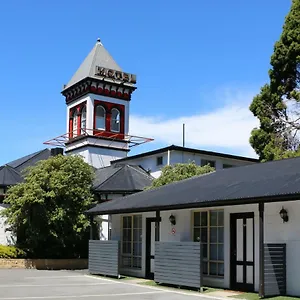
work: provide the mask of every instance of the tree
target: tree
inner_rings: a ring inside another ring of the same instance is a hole
[[[26,170],[24,178],[24,182],[10,188],[4,202],[10,205],[2,213],[11,229],[13,234],[17,237],[17,246],[26,251],[31,257],[40,258],[73,258],[87,256],[87,249],[90,223],[84,212],[91,207],[93,200],[91,189],[93,177],[93,169],[79,157],[75,156],[65,156],[59,155],[40,162],[37,165]]]
[[[250,107],[251,112],[260,120],[260,127],[253,129],[250,139],[250,143],[262,161],[271,160],[300,155],[300,151],[299,147],[300,143],[299,137],[300,121],[300,47],[300,0],[293,0],[291,8],[285,20],[282,33],[279,40],[275,43],[274,52],[271,58],[271,68],[269,72],[270,82],[262,87],[260,93],[254,98]]]
[[[178,181],[185,179],[187,179],[194,176],[202,175],[208,173],[213,172],[215,169],[208,165],[204,166],[198,166],[194,162],[190,163],[186,163],[188,164],[180,163],[171,166],[169,165],[165,166],[162,170],[162,172],[159,178],[153,180],[152,184],[150,188],[156,188],[173,182]]]

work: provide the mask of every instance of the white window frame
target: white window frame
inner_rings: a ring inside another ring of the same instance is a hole
[[[97,105],[95,111],[95,129],[100,130],[106,130],[106,109],[101,105]],[[103,117],[101,116],[100,118],[97,114],[97,112],[98,108],[102,108],[104,113]],[[98,127],[97,124],[97,120],[101,118],[103,122],[104,127],[103,125],[103,127]]]
[[[224,278],[224,252],[225,252],[224,245],[224,210],[222,209],[213,209],[209,210],[193,210],[192,213],[192,241],[194,241],[194,232],[195,228],[199,228],[201,233],[201,228],[203,228],[207,227],[207,244],[207,254],[207,258],[203,259],[203,263],[207,263],[207,274],[204,274],[204,276],[222,278]],[[210,249],[211,245],[222,245],[223,247],[223,260],[216,260],[210,259]],[[211,228],[223,228],[223,242],[219,242],[218,239],[216,243],[211,243],[210,238],[210,234]],[[223,225],[219,225],[217,222],[217,226],[211,226],[210,221],[210,214],[213,212],[223,212]],[[199,226],[195,226],[195,222],[194,215],[196,213],[200,213],[201,215],[201,211],[203,214],[203,212],[207,213],[207,225],[205,226],[201,226],[201,222]],[[210,272],[211,263],[216,263],[217,265],[217,274],[211,275]],[[218,266],[219,264],[223,264],[223,275],[218,275]]]
[[[129,215],[122,215],[121,218],[121,264],[122,268],[126,269],[137,270],[141,270],[142,268],[142,247],[143,247],[142,243],[142,239],[143,221],[142,214],[131,214]],[[123,219],[127,217],[131,217],[131,241],[128,243],[131,243],[130,248],[131,246],[131,252],[130,254],[126,253],[123,253],[124,249],[123,248],[124,238],[124,234]],[[140,245],[140,255],[134,255],[134,250],[133,246],[134,242],[134,229],[136,229],[140,230],[140,238],[138,242]],[[141,218],[141,227],[135,228],[133,227],[134,221],[134,217],[137,217],[136,216]],[[129,258],[131,262],[131,266],[123,266],[123,258]],[[140,265],[138,266],[134,266],[134,260],[135,258],[140,260]]]
[[[86,118],[87,112],[86,107],[85,105],[82,109],[81,114],[81,122],[80,126],[81,130],[81,134],[84,134],[86,131]]]
[[[77,109],[75,109],[72,116],[73,118],[73,126],[72,131],[73,129],[72,135],[73,137],[77,137],[78,133],[78,114]]]
[[[121,117],[121,113],[120,112],[117,108],[113,108],[111,111],[111,117],[110,130],[113,132],[120,132]],[[116,130],[113,129],[113,125],[115,124],[118,124],[118,129]],[[113,115],[115,111],[116,112],[116,116],[114,119]]]

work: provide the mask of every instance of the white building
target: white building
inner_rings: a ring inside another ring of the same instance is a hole
[[[299,187],[300,175],[300,158],[288,159],[221,170],[201,176],[174,183],[152,190],[145,191],[106,203],[99,204],[88,212],[92,215],[103,214],[112,214],[112,242],[119,241],[120,260],[119,265],[120,274],[151,278],[162,272],[162,263],[177,281],[181,280],[183,270],[188,270],[188,253],[184,251],[187,266],[179,266],[179,261],[176,257],[176,263],[167,258],[156,262],[157,253],[155,247],[155,242],[168,242],[170,246],[192,242],[196,245],[201,242],[203,263],[200,269],[204,285],[243,291],[259,291],[261,296],[284,294],[300,296],[299,276],[300,264],[298,257],[300,250],[299,222],[300,218],[300,191]],[[138,232],[131,240],[131,232]],[[99,252],[103,244],[98,240]],[[97,272],[97,264],[94,264],[94,272]],[[156,264],[161,267],[156,271]]]

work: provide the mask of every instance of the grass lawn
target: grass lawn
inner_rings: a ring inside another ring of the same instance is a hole
[[[245,293],[235,296],[230,297],[232,298],[240,299],[251,300],[258,300],[260,299],[257,293]],[[299,297],[280,296],[279,296],[274,296],[276,297],[271,297],[265,299],[280,300],[299,300]]]

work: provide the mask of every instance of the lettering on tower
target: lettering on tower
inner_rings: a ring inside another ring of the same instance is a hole
[[[96,66],[95,75],[96,76],[104,77],[118,80],[129,83],[136,84],[136,75],[119,71],[118,71],[111,69],[98,66]]]

